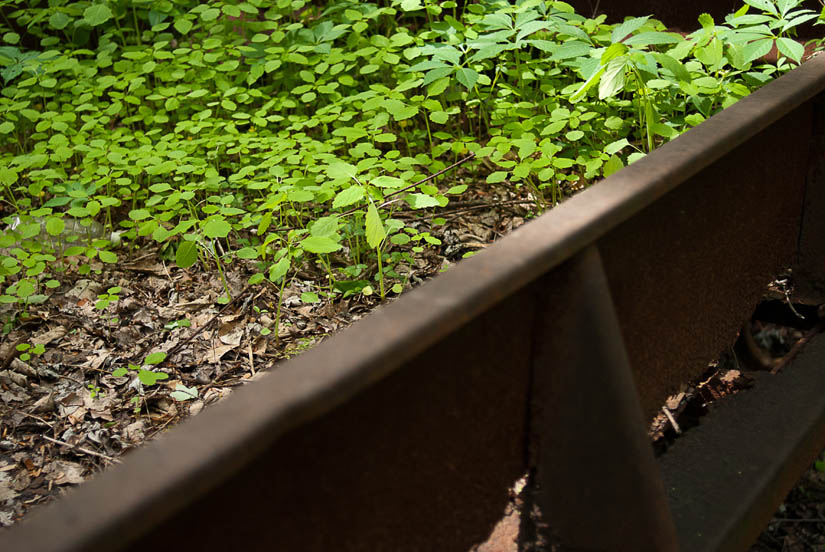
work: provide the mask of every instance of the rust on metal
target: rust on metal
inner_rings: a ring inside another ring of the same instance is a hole
[[[33,551],[112,550],[136,543],[198,542],[202,548],[217,549],[224,516],[236,521],[232,534],[241,543],[284,542],[284,549],[371,550],[458,549],[492,530],[494,510],[503,506],[507,487],[525,466],[529,359],[527,352],[537,283],[576,254],[598,242],[619,321],[645,409],[689,374],[662,365],[670,344],[646,353],[633,325],[673,327],[676,341],[688,347],[677,359],[700,362],[706,352],[685,333],[703,324],[716,324],[726,335],[757,296],[761,280],[787,256],[785,231],[796,236],[800,205],[798,175],[792,170],[774,185],[792,190],[789,198],[779,198],[763,180],[736,185],[742,173],[761,179],[769,158],[780,164],[793,157],[787,143],[769,153],[765,143],[787,139],[788,126],[810,116],[810,100],[825,88],[825,56],[819,56],[621,171],[336,336],[130,455],[124,464],[106,472],[0,537],[0,549]],[[728,276],[702,264],[720,261],[745,263],[736,273],[754,271],[735,292]],[[655,310],[655,316],[634,311],[633,296]],[[666,233],[681,241],[669,245],[644,233]],[[718,285],[731,295],[701,295],[702,289]],[[756,249],[767,246],[778,250],[757,261]],[[673,263],[683,272],[661,271],[656,264]],[[672,236],[669,226],[685,229],[687,237]],[[678,200],[691,201],[683,215]],[[687,318],[673,325],[683,307]],[[749,156],[750,140],[759,145]],[[712,248],[703,256],[698,244]],[[633,263],[641,271],[634,282]],[[657,289],[637,291],[638,284]],[[789,214],[795,200],[798,213]]]
[[[825,336],[819,335],[803,350],[790,366],[777,375],[761,373],[754,388],[727,398],[714,405],[701,424],[678,439],[660,460],[683,552],[748,550],[773,515],[786,494],[825,446],[825,404],[822,400],[822,391],[825,387]]]
[[[551,531],[548,540],[555,540],[562,550],[669,551],[679,548],[664,489],[645,428],[645,423],[599,253],[595,246],[590,246],[541,280],[534,355],[533,415],[531,421],[533,460],[537,470],[538,502]]]

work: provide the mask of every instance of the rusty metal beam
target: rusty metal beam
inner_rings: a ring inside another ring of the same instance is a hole
[[[48,508],[0,537],[0,548],[12,550],[111,550],[149,532],[201,501],[204,496],[240,476],[243,470],[269,456],[279,442],[313,424],[334,420],[333,412],[360,402],[379,382],[391,380],[408,363],[415,364],[424,353],[524,289],[581,250],[600,239],[762,131],[769,128],[825,88],[825,56],[820,56],[767,86],[689,132],[581,194],[475,256],[272,373],[128,457],[128,461],[76,490],[70,497]],[[187,539],[201,527],[180,527],[180,538]],[[411,398],[399,394],[398,408],[412,408]],[[511,394],[520,382],[502,382],[502,390]],[[448,408],[449,398],[439,397],[438,408]],[[364,424],[380,422],[365,416]],[[213,502],[214,512],[222,507]],[[371,435],[381,431],[370,428]]]
[[[677,549],[676,536],[661,478],[646,431],[646,427],[600,257],[596,246],[590,246],[542,280],[535,335],[533,405],[531,423],[533,454],[537,472],[538,500],[544,518],[550,529],[547,539],[561,545],[562,550],[669,551]]]
[[[776,511],[788,491],[825,447],[825,402],[821,399],[825,385],[825,334],[814,338],[782,372],[775,376],[767,373],[758,374],[755,387],[714,404],[699,425],[682,436],[659,460],[667,489],[683,552],[731,551],[748,550]]]

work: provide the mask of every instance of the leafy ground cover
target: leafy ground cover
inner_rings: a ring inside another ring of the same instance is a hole
[[[674,33],[649,16],[614,24],[577,14],[565,2],[433,2],[418,0],[363,2],[132,0],[91,2],[1,0],[0,179],[5,230],[0,238],[0,304],[5,337],[0,374],[4,412],[0,448],[0,497],[18,500],[0,518],[7,525],[38,503],[180,418],[355,318],[382,299],[393,297],[579,190],[627,165],[802,61],[805,50],[792,36],[795,26],[818,17],[794,0],[751,0],[721,22],[703,14],[693,34]]]

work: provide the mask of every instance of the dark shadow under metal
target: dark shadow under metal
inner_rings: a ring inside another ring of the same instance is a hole
[[[683,552],[734,551],[748,549],[762,531],[789,490],[825,446],[825,335],[819,335],[812,340],[779,375],[760,373],[755,387],[715,403],[697,426],[681,437],[659,460]]]

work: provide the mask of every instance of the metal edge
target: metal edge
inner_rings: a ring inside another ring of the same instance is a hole
[[[26,546],[26,550],[100,550],[104,539],[116,536],[121,540],[134,538],[243,466],[252,457],[286,431],[341,404],[480,313],[544,273],[747,140],[825,88],[825,56],[818,56],[711,118],[695,128],[511,234],[478,255],[462,263],[301,356],[198,416],[180,425],[161,438],[130,454],[124,464],[106,471],[74,491],[71,496],[45,508],[0,537],[0,547]],[[118,488],[118,501],[113,504],[110,488]]]

